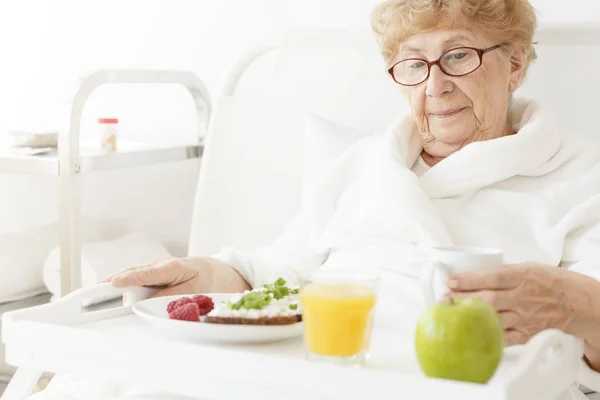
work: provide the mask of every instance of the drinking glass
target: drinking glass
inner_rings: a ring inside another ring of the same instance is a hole
[[[303,312],[304,336],[308,360],[327,361],[343,365],[361,366],[365,364],[370,344],[374,310],[379,284],[379,278],[375,276],[339,271],[329,271],[316,273],[302,280],[300,290],[300,299]]]

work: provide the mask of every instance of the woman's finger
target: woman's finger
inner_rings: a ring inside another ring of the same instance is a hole
[[[526,344],[528,340],[527,336],[523,333],[517,330],[513,329],[507,329],[509,330],[505,330],[504,341],[505,339],[505,346],[519,345]]]
[[[135,270],[152,266],[160,265],[160,262],[155,261],[148,264],[135,266],[126,268],[122,270],[112,274],[103,280],[103,282],[111,282],[113,278],[122,274]]]
[[[461,299],[479,299],[490,305],[498,311],[510,310],[514,308],[513,305],[515,300],[513,293],[509,290],[498,290],[496,291],[486,290],[481,291],[465,292],[450,292],[445,295],[446,298]]]
[[[177,286],[173,287],[164,287],[151,296],[152,297],[163,297],[186,294],[187,295],[191,294],[192,293],[187,293],[184,289],[183,291]]]
[[[111,282],[114,277],[129,271],[144,267],[145,266],[136,266],[132,267],[129,267],[125,269],[118,272],[112,274],[105,278],[102,282]]]
[[[156,264],[135,268],[117,275],[112,278],[112,284],[116,287],[143,286],[156,286],[154,287],[168,286],[178,279],[179,273],[178,263],[172,262],[167,262],[160,264]]]
[[[503,311],[498,313],[501,322],[505,330],[510,329],[517,328],[520,322],[520,318],[519,314],[513,311]]]
[[[522,282],[525,269],[518,266],[502,266],[496,268],[472,271],[454,274],[447,283],[448,287],[455,291],[469,291],[492,290],[505,290],[518,287]]]

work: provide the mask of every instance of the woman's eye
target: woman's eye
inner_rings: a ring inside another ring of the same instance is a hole
[[[458,53],[454,53],[450,55],[451,58],[455,60],[459,60],[464,58],[468,55],[466,54],[468,53],[462,52]]]
[[[409,68],[411,68],[416,69],[421,68],[425,66],[425,62],[421,61],[415,61],[409,64]]]

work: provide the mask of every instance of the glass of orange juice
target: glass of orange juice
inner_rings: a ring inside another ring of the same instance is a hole
[[[315,274],[303,280],[300,289],[300,299],[303,312],[304,338],[307,349],[308,360],[328,361],[348,365],[361,366],[365,364],[367,358],[373,319],[374,308],[380,279],[374,276],[334,271],[328,271]]]

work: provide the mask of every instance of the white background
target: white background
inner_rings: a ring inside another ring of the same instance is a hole
[[[204,79],[213,97],[217,93],[224,71],[241,51],[253,43],[282,32],[287,26],[306,25],[368,25],[368,13],[378,0],[38,0],[1,0],[0,5],[0,136],[10,129],[49,130],[61,129],[65,98],[73,81],[85,71],[98,68],[167,68],[192,70]],[[89,219],[109,221],[106,238],[133,230],[157,234],[177,254],[185,253],[191,209],[196,180],[197,163],[187,162],[179,165],[166,165],[91,175],[84,186],[85,214]],[[84,136],[95,141],[94,120],[100,116],[117,116],[122,119],[119,139],[170,142],[190,141],[194,139],[194,128],[189,99],[175,88],[130,87],[112,88],[100,89],[93,97],[84,115]],[[58,198],[54,179],[0,174],[0,233],[56,223]],[[565,22],[600,21],[600,2],[589,0],[532,0],[542,21]]]

